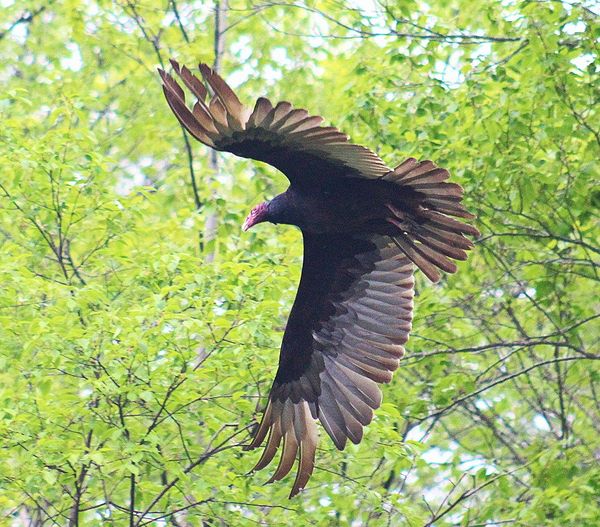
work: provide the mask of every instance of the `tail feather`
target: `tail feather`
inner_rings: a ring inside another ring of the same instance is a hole
[[[450,216],[469,219],[476,218],[462,206],[463,189],[459,184],[445,182],[449,177],[448,171],[438,167],[432,162],[428,160],[420,162],[410,157],[392,171],[384,175],[382,179],[411,190],[417,196],[416,201],[418,205],[409,211],[403,210],[392,204],[386,205],[391,214],[386,220],[399,229],[393,236],[394,242],[424,273],[432,282],[436,282],[441,278],[437,268],[450,273],[456,272],[456,265],[449,259],[464,260],[468,257],[465,251],[473,248],[473,243],[465,235],[479,236],[479,231],[474,227],[456,220]]]

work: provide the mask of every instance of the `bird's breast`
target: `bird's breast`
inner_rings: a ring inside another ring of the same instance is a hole
[[[296,219],[295,224],[305,232],[320,233],[351,233],[371,230],[371,226],[379,220],[384,218],[386,213],[385,204],[385,194],[377,187],[376,182],[366,181],[372,185],[347,183],[343,186],[339,185],[306,191],[294,191],[290,197],[290,205],[294,209],[293,215]]]

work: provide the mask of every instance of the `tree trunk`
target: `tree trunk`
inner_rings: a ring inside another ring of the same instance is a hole
[[[225,28],[228,5],[228,0],[216,0],[215,7],[214,53],[214,58],[213,69],[219,73],[224,53],[225,35]],[[206,245],[210,246],[210,244],[215,238],[218,225],[218,218],[216,213],[212,212],[208,216],[206,220],[204,240]],[[219,177],[219,161],[217,152],[211,149],[209,153],[209,166],[215,177]],[[211,246],[206,255],[206,262],[213,262],[215,255],[215,249]]]

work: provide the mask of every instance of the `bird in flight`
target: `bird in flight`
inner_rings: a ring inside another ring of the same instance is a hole
[[[313,472],[317,440],[317,419],[339,450],[344,448],[348,439],[357,445],[382,398],[378,383],[389,383],[403,353],[413,319],[414,267],[418,267],[431,281],[438,282],[441,270],[452,274],[458,269],[452,260],[465,260],[473,244],[465,235],[478,236],[478,229],[453,218],[474,218],[461,204],[463,190],[458,184],[446,182],[450,173],[431,162],[408,158],[392,170],[373,151],[350,142],[347,136],[334,127],[321,126],[322,117],[309,115],[305,109],[294,109],[289,102],[271,103],[267,98],[258,98],[253,109],[244,106],[225,81],[205,64],[198,65],[203,82],[188,69],[171,60],[174,71],[196,99],[191,110],[186,103],[184,90],[169,73],[159,69],[167,102],[182,125],[195,138],[211,148],[268,163],[283,173],[291,184],[285,192],[253,208],[242,226],[244,232],[260,222],[295,225],[302,231],[304,246],[303,266],[297,293],[283,336],[278,368],[261,422],[248,448],[259,448],[268,436],[263,452],[254,470],[265,468],[273,459],[282,444],[280,461],[269,482],[280,480],[289,473],[298,458],[298,467],[290,498],[304,488]]]

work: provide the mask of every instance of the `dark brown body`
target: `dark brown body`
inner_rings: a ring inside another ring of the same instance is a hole
[[[285,193],[279,195],[269,202],[267,221],[298,226],[305,233],[364,233],[393,234],[396,229],[385,219],[391,215],[387,205],[391,204],[397,208],[412,213],[416,211],[421,200],[419,193],[401,188],[384,180],[369,180],[354,178],[339,179],[333,178],[317,189],[313,187],[307,188],[295,185],[290,186]]]

